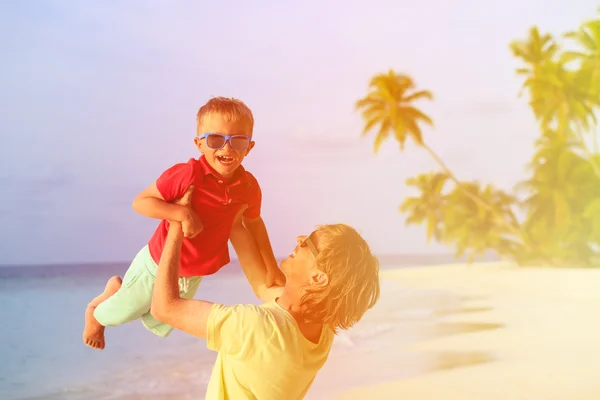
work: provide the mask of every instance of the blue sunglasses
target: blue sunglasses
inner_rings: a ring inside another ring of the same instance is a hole
[[[214,150],[219,150],[223,148],[228,141],[233,150],[240,152],[246,151],[250,145],[251,139],[248,135],[225,135],[218,133],[210,132],[212,133],[205,133],[197,137],[200,139],[205,139],[208,147]]]

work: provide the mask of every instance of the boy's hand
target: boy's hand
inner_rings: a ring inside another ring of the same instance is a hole
[[[180,205],[187,207],[187,211],[184,217],[181,222],[182,224],[182,229],[184,237],[189,238],[193,238],[203,230],[203,226],[202,222],[196,212],[191,207],[192,202],[191,202],[194,189],[194,185],[190,185],[190,186],[186,191],[182,198],[179,199],[174,203]]]
[[[267,288],[270,288],[276,286],[284,286],[286,282],[286,280],[285,276],[279,268],[274,269],[270,268],[269,268],[267,272],[266,283]]]

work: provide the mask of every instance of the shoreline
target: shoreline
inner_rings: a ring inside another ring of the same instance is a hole
[[[436,303],[437,324],[447,324],[479,326],[478,330],[417,341],[404,347],[402,351],[413,351],[423,355],[446,354],[459,358],[479,353],[482,362],[453,365],[451,360],[447,368],[435,369],[413,377],[360,387],[339,393],[335,399],[382,399],[405,398],[456,400],[486,399],[595,400],[600,398],[600,382],[597,371],[600,371],[600,317],[600,269],[578,268],[569,269],[526,267],[518,267],[502,262],[468,264],[458,264],[424,268],[406,268],[382,271],[382,280],[390,280],[410,289],[445,290],[462,298],[462,308],[456,312],[445,310],[443,302]]]

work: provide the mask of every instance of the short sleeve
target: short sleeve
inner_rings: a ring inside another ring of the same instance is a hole
[[[157,179],[156,184],[158,190],[164,199],[169,202],[181,198],[187,189],[193,182],[193,166],[189,163],[180,163],[171,167],[161,174],[161,176]]]
[[[260,186],[255,178],[248,172],[250,184],[249,189],[248,198],[248,207],[244,213],[244,217],[248,219],[255,219],[260,217],[261,215],[262,192]]]
[[[272,326],[266,312],[259,307],[254,305],[243,305],[227,306],[220,304],[213,304],[208,317],[206,339],[208,348],[213,351],[222,352],[233,355],[239,355],[243,354],[248,355],[253,351],[262,349],[272,336]]]

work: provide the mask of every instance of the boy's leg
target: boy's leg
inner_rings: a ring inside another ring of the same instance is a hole
[[[159,337],[166,338],[170,334],[173,329],[174,328],[156,319],[148,312],[141,316],[142,322],[147,329]],[[179,278],[180,292],[180,297],[187,299],[193,299],[202,280],[202,277],[190,277],[187,291],[184,291],[184,278]]]
[[[100,349],[104,349],[104,326],[98,323],[93,314],[96,307],[102,302],[107,299],[115,293],[116,293],[121,286],[122,282],[121,278],[117,276],[112,276],[107,283],[104,292],[92,300],[88,305],[85,314],[85,325],[83,335],[83,342],[90,347]]]
[[[120,285],[111,285],[111,288],[93,300],[86,311],[86,325],[84,331],[84,342],[91,347],[104,349],[104,327],[120,325],[137,319],[150,309],[151,298],[155,279],[148,269],[156,268],[146,245],[135,257],[125,275]]]

